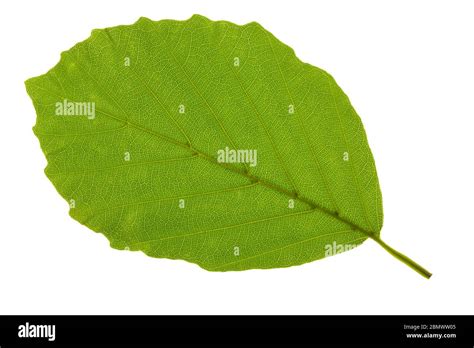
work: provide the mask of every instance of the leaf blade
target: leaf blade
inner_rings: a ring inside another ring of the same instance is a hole
[[[94,30],[90,38],[61,55],[61,61],[46,74],[26,81],[27,90],[33,100],[38,116],[35,132],[49,162],[45,173],[63,197],[78,204],[70,212],[72,217],[95,231],[104,233],[114,248],[140,250],[151,256],[184,259],[210,270],[240,270],[252,268],[286,267],[316,260],[326,256],[328,245],[357,246],[369,237],[379,237],[383,219],[380,190],[373,160],[362,124],[347,98],[327,72],[299,61],[293,51],[256,23],[240,26],[227,22],[213,22],[202,16],[194,16],[186,21],[152,21],[142,18],[133,25]],[[94,101],[98,116],[92,120],[52,116],[52,105],[65,98]],[[224,164],[216,160],[216,152],[226,147],[258,150],[259,165],[251,169],[248,163]],[[343,161],[343,149],[349,153],[349,166]],[[128,153],[133,162],[124,163],[121,156]],[[122,63],[127,59],[131,62],[128,67]],[[242,63],[235,66],[235,57]],[[296,108],[296,115],[287,110]],[[178,107],[187,110],[180,114]]]

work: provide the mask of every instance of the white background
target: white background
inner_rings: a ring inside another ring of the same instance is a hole
[[[176,0],[162,1],[81,1],[2,1],[0,7],[0,98],[1,102],[0,151],[0,314],[474,314],[473,162],[474,158],[474,3],[466,1],[276,1],[209,1]],[[327,70],[347,93],[363,121],[375,159],[383,193],[385,220],[382,236],[389,243],[433,272],[432,280],[426,280],[395,259],[370,240],[352,251],[301,266],[281,269],[224,273],[211,273],[187,262],[148,258],[143,253],[112,250],[103,235],[94,233],[70,218],[66,204],[43,173],[46,162],[31,128],[35,122],[35,111],[24,87],[24,79],[44,73],[58,62],[60,52],[87,38],[91,29],[133,23],[142,15],[153,19],[186,19],[195,13],[240,24],[257,21],[296,51],[300,59]]]

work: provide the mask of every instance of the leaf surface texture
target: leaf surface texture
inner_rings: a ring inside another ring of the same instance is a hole
[[[60,194],[71,204],[70,215],[79,222],[107,236],[113,248],[139,250],[153,257],[188,260],[208,270],[220,271],[283,267],[306,263],[327,256],[328,245],[358,245],[370,237],[379,238],[383,220],[382,200],[374,162],[361,121],[346,95],[327,72],[299,60],[292,50],[255,22],[241,26],[225,21],[215,21],[196,15],[185,21],[140,19],[135,24],[92,31],[91,37],[62,53],[60,62],[46,74],[27,80],[26,85],[37,112],[37,121],[34,130],[48,161],[45,172]],[[95,117],[56,115],[57,102],[65,101],[95,103]],[[256,166],[249,163],[222,163],[217,160],[218,152],[224,149],[257,150]]]

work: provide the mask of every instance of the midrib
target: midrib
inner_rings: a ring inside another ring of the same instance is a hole
[[[312,210],[317,210],[328,215],[337,220],[346,224],[352,229],[363,233],[372,238],[377,234],[361,227],[340,215],[340,212],[331,210],[319,204],[313,200],[298,193],[294,192],[268,180],[252,174],[247,170],[241,168],[231,164],[218,162],[216,158],[196,148],[189,143],[183,143],[179,141],[127,120],[122,119],[113,115],[98,109],[96,111],[110,118],[128,125],[130,127],[161,139],[169,143],[187,150],[201,158],[209,162],[245,177],[253,183],[257,183],[273,191],[283,194],[292,199],[294,199],[304,203],[310,206]]]

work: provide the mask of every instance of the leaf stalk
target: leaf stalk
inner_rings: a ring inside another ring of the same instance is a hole
[[[376,242],[390,254],[414,270],[427,279],[428,279],[433,275],[429,271],[405,255],[391,247],[382,240],[376,235],[369,235],[370,238]]]

